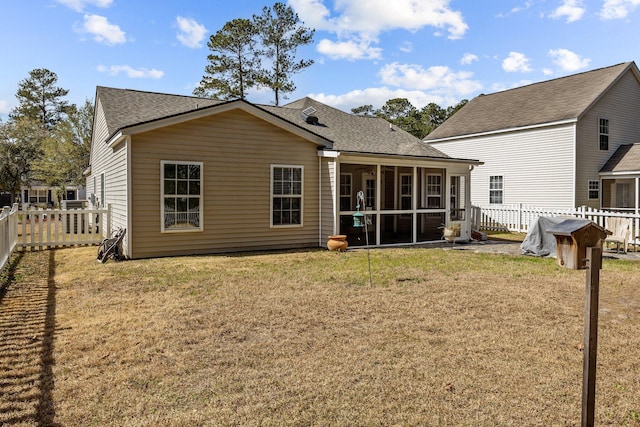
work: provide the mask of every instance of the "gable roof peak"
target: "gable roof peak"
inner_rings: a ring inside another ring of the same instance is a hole
[[[486,95],[478,95],[425,138],[428,141],[501,131],[578,119],[627,72],[631,70],[640,83],[640,77],[635,62],[627,62],[518,87]]]

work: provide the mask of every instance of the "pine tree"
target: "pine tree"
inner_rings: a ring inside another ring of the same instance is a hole
[[[313,64],[314,60],[296,59],[296,54],[298,47],[312,43],[315,30],[302,26],[298,16],[291,7],[277,1],[272,8],[264,7],[261,15],[253,15],[253,22],[256,27],[263,49],[261,53],[270,63],[270,68],[262,70],[259,77],[259,83],[263,86],[273,90],[275,98],[275,106],[279,105],[281,96],[294,91],[296,87],[291,79],[292,75],[302,71]]]
[[[207,45],[212,52],[207,58],[209,63],[205,68],[205,73],[199,85],[194,91],[194,95],[222,99],[246,98],[248,90],[255,86],[260,64],[260,60],[256,51],[256,31],[252,21],[245,19],[235,19],[226,23],[223,28],[210,37]]]
[[[19,104],[10,114],[10,119],[23,118],[27,118],[38,121],[43,128],[49,130],[53,128],[55,124],[64,118],[68,106],[68,102],[62,99],[68,94],[68,90],[56,86],[58,78],[55,73],[43,68],[29,71],[29,77],[23,80],[18,83],[18,90],[16,94]]]

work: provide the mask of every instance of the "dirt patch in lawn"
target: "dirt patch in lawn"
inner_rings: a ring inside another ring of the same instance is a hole
[[[373,287],[369,286],[366,251],[332,253],[323,250],[219,256],[184,257],[96,264],[94,247],[25,254],[15,265],[0,294],[0,422],[28,425],[354,425],[579,425],[581,408],[583,310],[585,273],[560,269],[553,260],[424,248],[371,250]],[[600,425],[640,425],[640,263],[605,260],[601,278],[596,422]]]

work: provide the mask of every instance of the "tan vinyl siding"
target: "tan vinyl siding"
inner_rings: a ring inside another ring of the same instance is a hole
[[[471,175],[471,199],[474,204],[489,204],[489,176],[504,176],[503,203],[508,204],[522,203],[543,208],[573,208],[573,181],[574,167],[573,163],[574,153],[573,144],[574,124],[563,125],[490,135],[435,143],[435,147],[453,157],[479,159],[485,165],[476,166]]]
[[[170,255],[317,246],[319,230],[319,165],[316,145],[240,110],[234,110],[132,136],[131,184],[133,205],[131,226],[136,232],[132,256],[136,258]],[[202,217],[204,230],[200,232],[161,233],[160,160],[203,162],[203,186]],[[274,228],[270,226],[270,169],[273,164],[304,166],[303,227]]]
[[[326,242],[327,236],[336,234],[336,227],[335,223],[337,198],[336,169],[336,161],[332,158],[322,158],[321,160],[322,202],[321,210],[322,224],[320,240],[321,244]]]
[[[638,118],[640,114],[640,85],[634,74],[629,70],[580,120],[577,127],[577,148],[576,193],[576,206],[584,205],[599,208],[599,200],[588,200],[588,180],[599,180],[598,172],[620,145],[640,142],[640,122]],[[599,149],[599,133],[598,128],[599,118],[605,118],[609,120],[609,149],[605,151]]]

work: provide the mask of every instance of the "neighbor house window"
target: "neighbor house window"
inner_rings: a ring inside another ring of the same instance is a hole
[[[352,173],[340,173],[340,210],[345,211],[352,210]]]
[[[489,203],[494,204],[503,204],[503,176],[490,176],[489,189]]]
[[[161,161],[161,166],[162,222],[162,231],[170,232],[177,231],[198,231],[204,228],[201,220],[202,204],[202,174],[203,164],[198,162]]]
[[[272,226],[298,226],[302,225],[303,176],[303,166],[272,165],[271,172],[271,222]]]
[[[412,209],[412,174],[400,174],[400,210],[408,210]]]
[[[441,208],[442,190],[442,175],[429,174],[427,177],[427,208],[432,209],[437,209]]]
[[[589,180],[588,183],[588,198],[591,199],[599,199],[599,181],[597,180]]]
[[[601,118],[599,120],[599,150],[609,150],[609,120]]]

